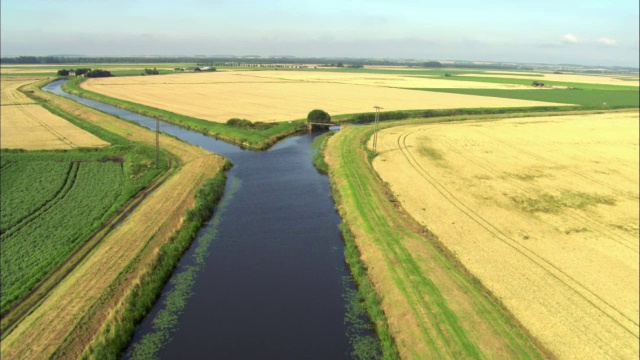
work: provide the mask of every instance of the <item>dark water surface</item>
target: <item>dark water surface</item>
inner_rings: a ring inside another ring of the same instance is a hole
[[[225,194],[214,215],[185,255],[152,311],[140,325],[126,354],[127,358],[197,359],[202,358],[231,359],[334,359],[353,358],[354,349],[367,345],[374,355],[380,354],[372,346],[374,336],[364,315],[352,305],[357,304],[353,282],[344,262],[344,248],[338,226],[340,219],[334,208],[328,178],[318,173],[312,165],[312,157],[315,152],[311,147],[314,135],[297,136],[284,140],[266,152],[252,152],[170,124],[161,123],[160,130],[228,158],[235,164],[229,172]],[[111,106],[66,94],[60,88],[61,80],[45,86],[44,90],[65,96],[108,113],[136,122],[155,130],[155,120]]]

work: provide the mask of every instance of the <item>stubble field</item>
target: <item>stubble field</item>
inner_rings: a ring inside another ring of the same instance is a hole
[[[0,83],[1,93],[0,104],[3,105],[30,104],[36,103],[35,102],[17,89],[23,86],[44,79],[36,77],[34,78],[20,78],[2,77]]]
[[[401,87],[411,87],[403,82],[419,82],[413,87],[427,87],[430,82],[445,83],[434,87],[474,86],[476,82],[461,82],[376,74],[365,75],[274,71],[239,71],[195,74],[183,74],[160,76],[91,79],[81,84],[84,89],[112,97],[214,122],[225,122],[232,117],[245,118],[252,121],[277,122],[305,118],[310,110],[320,108],[332,114],[346,114],[370,112],[376,104],[383,104],[386,111],[394,110],[499,107],[563,106],[567,104],[510,99],[499,99],[481,96],[434,93],[388,87],[398,82],[402,83]],[[513,88],[518,85],[483,83],[476,83],[483,87]]]
[[[47,150],[60,149],[69,149],[81,147],[102,147],[110,144],[92,134],[75,126],[66,120],[51,113],[18,90],[22,86],[37,82],[43,78],[18,79],[2,78],[2,96],[0,109],[2,121],[0,123],[0,144],[3,149]]]
[[[429,228],[487,288],[493,292],[528,330],[559,358],[605,358],[638,359],[639,263],[638,250],[639,198],[638,111],[589,115],[554,116],[459,123],[397,126],[381,131],[378,138],[378,156],[374,161],[374,167],[391,188],[405,209],[417,220]]]

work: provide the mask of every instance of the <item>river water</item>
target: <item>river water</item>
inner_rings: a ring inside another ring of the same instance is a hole
[[[200,231],[197,238],[181,260],[177,269],[150,313],[140,324],[124,358],[204,359],[346,359],[356,357],[379,357],[379,351],[371,327],[359,306],[354,284],[344,261],[344,247],[338,226],[340,219],[334,208],[328,178],[318,173],[311,163],[315,150],[310,146],[316,134],[289,137],[265,152],[249,151],[180,127],[160,122],[160,130],[193,144],[226,157],[235,164],[229,172],[225,193],[212,218]],[[61,90],[62,79],[42,88],[155,130],[156,120],[98,102],[70,95]]]

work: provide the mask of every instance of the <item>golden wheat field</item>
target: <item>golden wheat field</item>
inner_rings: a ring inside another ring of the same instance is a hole
[[[4,105],[0,107],[2,121],[0,123],[0,141],[2,149],[23,149],[28,150],[47,149],[68,149],[80,147],[102,147],[110,144],[92,134],[51,113],[39,105],[35,104],[25,105]]]
[[[380,132],[377,146],[379,154],[374,161],[374,168],[389,185],[406,210],[417,220],[429,228],[489,290],[493,292],[532,334],[561,359],[637,359],[639,355],[639,162],[639,112],[633,111],[582,115],[531,117],[499,120],[391,127]]]
[[[0,87],[1,91],[0,104],[3,105],[28,104],[36,103],[31,99],[21,92],[17,90],[22,86],[44,79],[45,78],[17,78],[3,77],[0,81]]]
[[[420,77],[413,75],[379,74],[371,73],[345,73],[323,72],[293,72],[271,71],[266,71],[262,72],[256,72],[250,76],[293,81],[332,83],[375,86],[398,88],[462,88],[485,89],[531,89],[531,86],[523,85],[508,84],[484,82],[464,82],[448,80],[445,78],[438,78]]]
[[[224,122],[233,117],[243,118],[253,121],[274,122],[306,118],[309,111],[320,108],[332,114],[371,112],[374,105],[383,104],[386,111],[398,110],[489,107],[502,107],[566,105],[522,100],[502,99],[487,97],[419,91],[317,80],[309,72],[300,72],[300,79],[297,72],[246,72],[165,75],[161,77],[139,77],[91,79],[80,85],[85,89],[109,96],[185,115],[216,122]],[[273,73],[283,73],[284,78],[275,78]]]

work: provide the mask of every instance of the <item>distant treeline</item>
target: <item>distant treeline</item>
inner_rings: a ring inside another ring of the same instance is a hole
[[[216,64],[224,63],[228,62],[232,63],[255,64],[303,64],[338,63],[342,62],[345,66],[353,64],[378,65],[407,65],[407,62],[388,60],[367,59],[319,58],[305,58],[283,57],[264,58],[260,57],[234,57],[230,56],[198,57],[189,57],[185,56],[171,57],[100,57],[68,56],[19,56],[17,57],[1,57],[0,63],[5,64],[67,64],[98,63],[179,63]]]
[[[529,70],[533,70],[533,68],[528,66],[523,65],[511,64],[481,64],[470,62],[458,62],[442,64],[441,62],[437,61],[429,61],[419,65],[411,65],[414,66],[421,66],[427,68],[462,68],[485,69],[505,69]]]
[[[240,64],[327,64],[336,66],[341,63],[346,67],[360,67],[360,65],[383,66],[439,67],[436,61],[422,61],[415,59],[394,60],[390,59],[342,58],[300,58],[287,56],[266,58],[255,56],[163,56],[155,57],[151,56],[143,57],[99,57],[71,56],[28,56],[6,57],[0,58],[0,64],[93,64],[97,63],[118,64],[155,63],[189,63],[218,65],[227,63]],[[440,63],[441,67],[452,68],[493,69],[509,69],[532,70],[531,66],[525,64],[503,63],[476,63],[469,61],[453,61],[455,62]],[[637,72],[639,68],[612,66],[607,68],[619,72]],[[559,66],[570,68],[585,68],[579,65],[552,65],[548,64],[541,66],[555,68]],[[594,72],[604,72],[600,70],[590,70]]]
[[[419,67],[428,64],[434,67],[487,68],[500,69],[523,69],[522,65],[490,64],[478,64],[461,62],[450,63],[434,66],[436,62],[421,63],[417,60],[389,60],[354,58],[305,58],[283,57],[264,58],[260,57],[188,57],[184,56],[172,57],[100,57],[68,56],[19,56],[17,57],[4,57],[0,58],[0,64],[66,64],[125,63],[129,64],[142,63],[192,63],[215,66],[240,66],[252,64],[325,64],[323,66],[354,68],[360,68],[365,65],[392,66],[414,66]]]
[[[60,76],[70,76],[70,75],[74,76],[97,77],[109,77],[113,75],[109,71],[100,69],[80,68],[76,69],[61,69],[56,72]]]

